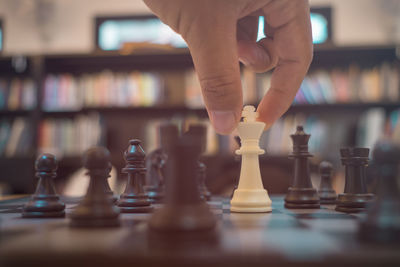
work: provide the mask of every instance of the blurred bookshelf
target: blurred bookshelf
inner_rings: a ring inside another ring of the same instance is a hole
[[[60,160],[59,177],[64,178],[80,166],[80,157],[83,151],[92,145],[105,145],[111,150],[113,164],[119,169],[123,166],[123,153],[130,138],[138,138],[143,140],[145,152],[149,153],[159,145],[157,127],[164,122],[175,122],[183,128],[193,121],[208,124],[208,146],[204,161],[211,163],[220,161],[222,166],[232,166],[237,145],[232,136],[220,136],[214,133],[208,122],[207,113],[203,105],[199,83],[193,68],[193,63],[187,49],[181,49],[176,53],[169,51],[147,51],[123,56],[115,52],[96,52],[92,54],[35,56],[27,58],[25,71],[17,72],[13,66],[11,58],[0,58],[0,160],[4,168],[8,168],[6,163],[14,158],[29,158],[23,164],[31,171],[26,181],[31,181],[34,175],[33,168],[34,157],[41,152],[55,153]],[[311,132],[310,149],[317,159],[338,160],[338,153],[332,153],[332,149],[351,145],[370,146],[381,132],[400,141],[400,76],[397,46],[351,47],[320,46],[315,49],[313,62],[293,104],[281,119],[261,137],[260,144],[267,151],[266,160],[288,164],[287,155],[291,148],[290,134],[294,132],[296,124],[304,124],[306,132]],[[256,105],[267,90],[271,74],[254,74],[241,65],[245,104]],[[210,176],[216,176],[215,171],[210,170]],[[32,189],[27,182],[26,191]],[[23,192],[19,184],[16,191]],[[1,180],[11,179],[2,175]]]

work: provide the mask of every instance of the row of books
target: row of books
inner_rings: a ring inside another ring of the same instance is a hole
[[[385,127],[385,136],[388,138],[392,140],[396,143],[400,145],[400,109],[398,109],[396,110],[391,112],[388,117]]]
[[[189,70],[182,75],[164,74],[152,72],[134,72],[128,73],[105,71],[98,73],[75,76],[70,74],[47,75],[43,87],[43,109],[48,111],[78,110],[84,107],[116,107],[165,105],[184,104],[191,108],[204,107],[200,84],[194,70]],[[370,69],[361,69],[355,64],[346,69],[319,70],[312,72],[306,76],[294,100],[295,104],[349,103],[368,102],[391,102],[400,100],[400,66],[387,62]],[[0,80],[0,109],[14,110],[19,109],[31,109],[35,107],[37,90],[35,83],[30,79],[21,79],[17,78],[10,81]],[[257,74],[244,67],[241,75],[244,104],[257,103],[265,94],[270,87],[271,73]]]
[[[32,154],[32,127],[27,119],[20,117],[18,117],[11,121],[9,120],[4,120],[0,121],[0,155],[3,157],[7,157],[24,156]]]
[[[361,69],[356,65],[350,65],[349,69],[318,70],[307,75],[301,85],[300,89],[295,98],[294,103],[301,104],[341,103],[350,103],[387,102],[395,102],[400,100],[400,66],[386,62],[379,66],[369,69]]]
[[[159,74],[148,72],[119,73],[108,71],[104,71],[96,74],[87,74],[79,76],[74,76],[70,74],[48,75],[45,80],[43,91],[43,109],[47,111],[72,110],[78,110],[84,107],[113,107],[136,106],[148,106],[155,105],[163,101],[164,97],[164,86]]]
[[[352,64],[349,68],[345,69],[319,70],[311,72],[305,77],[297,94],[294,100],[294,104],[313,104],[336,103],[354,103],[385,102],[393,102],[400,101],[400,66],[393,63],[385,62],[380,65],[369,69],[360,69],[359,65]],[[256,103],[264,96],[270,87],[271,81],[271,72],[256,75],[251,71],[243,67],[242,76],[243,98],[245,103]],[[195,71],[189,71],[186,75],[186,93],[185,102],[188,107],[204,107],[199,83]]]
[[[37,87],[35,83],[32,79],[26,78],[27,79],[19,78],[15,78],[10,80],[4,79],[0,79],[0,110],[30,110],[36,107],[37,93]]]
[[[387,118],[383,109],[377,108],[369,110],[362,115],[357,125],[353,125],[353,120],[343,120],[340,128],[336,124],[314,115],[310,116],[299,114],[286,116],[280,119],[269,129],[263,133],[260,139],[260,147],[266,150],[268,155],[288,155],[292,150],[292,142],[290,135],[294,133],[297,125],[303,125],[306,132],[312,135],[309,141],[309,151],[319,158],[324,158],[338,163],[340,159],[338,148],[349,145],[349,136],[348,129],[356,126],[356,146],[373,148],[376,142],[383,138],[390,138],[400,144],[400,109],[392,112]],[[86,115],[80,115],[73,119],[47,119],[42,121],[39,127],[39,147],[38,152],[46,152],[55,154],[59,157],[68,156],[79,156],[88,148],[94,145],[104,144],[106,132],[103,120],[97,113]],[[151,120],[147,122],[143,136],[137,136],[143,140],[143,146],[149,153],[160,146],[159,126],[167,122],[176,124],[183,130],[188,128],[191,123],[201,123],[207,126],[207,143],[205,155],[225,154],[233,155],[235,150],[239,148],[238,144],[235,138],[237,131],[227,136],[217,135],[208,120],[195,117],[177,117],[167,121],[161,120]],[[26,155],[32,151],[32,127],[25,118],[17,118],[13,121],[4,120],[0,122],[0,155],[8,157]]]
[[[185,94],[184,103],[187,107],[192,108],[200,108],[204,107],[204,103],[202,95],[201,87],[195,70],[190,70],[185,73],[185,82],[184,80],[185,88]],[[257,75],[251,70],[247,68],[243,68],[243,70],[241,73],[241,80],[243,91],[243,100],[244,104],[253,104],[260,98],[257,89],[257,81],[258,83]]]
[[[39,136],[38,149],[39,153],[45,152],[54,154],[60,158],[67,156],[80,156],[84,151],[93,146],[104,144],[104,134],[105,134],[101,117],[96,113],[86,115],[80,115],[73,119],[47,119],[42,121],[39,126]]]

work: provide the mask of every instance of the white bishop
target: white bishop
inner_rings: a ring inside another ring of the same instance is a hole
[[[231,202],[231,212],[271,212],[271,201],[266,190],[264,189],[261,177],[258,157],[265,152],[264,150],[259,147],[259,139],[265,127],[265,123],[256,121],[258,114],[255,110],[254,106],[245,106],[242,112],[243,122],[240,122],[237,129],[241,140],[241,148],[235,153],[242,156],[241,170],[238,187],[234,192]]]

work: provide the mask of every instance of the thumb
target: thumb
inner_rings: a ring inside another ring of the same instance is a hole
[[[226,16],[220,16],[220,14],[212,20],[210,18],[201,20],[193,21],[189,31],[183,36],[188,44],[194,63],[195,68],[201,85],[203,97],[211,122],[215,130],[221,134],[229,134],[235,128],[241,117],[242,101],[242,91],[237,51],[236,28],[236,22]]]

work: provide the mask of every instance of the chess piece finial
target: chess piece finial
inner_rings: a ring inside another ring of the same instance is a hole
[[[332,176],[331,178],[333,167],[331,163],[326,161],[324,161],[320,163],[319,168],[320,173],[321,177],[320,185],[318,191],[318,192],[320,199],[320,203],[323,204],[335,204],[337,196],[335,191],[332,187]]]
[[[59,197],[56,192],[53,179],[56,177],[56,172],[58,165],[55,155],[45,153],[39,156],[36,160],[35,165],[36,175],[39,179],[39,181],[35,193],[31,197],[30,201],[25,205],[23,209],[22,216],[26,218],[44,218],[65,217],[65,204],[61,202]]]
[[[295,134],[290,135],[293,143],[293,152],[288,156],[294,159],[294,176],[292,185],[288,188],[288,192],[285,198],[285,207],[288,208],[298,209],[299,208],[320,208],[320,200],[317,191],[313,186],[311,180],[309,172],[309,167],[308,158],[313,156],[308,150],[308,143],[311,135],[305,133],[302,126],[297,126]]]
[[[246,105],[243,109],[242,113],[243,121],[246,122],[255,122],[258,117],[258,113],[256,111],[255,107],[251,105]]]
[[[338,195],[337,204],[335,210],[348,213],[355,213],[365,211],[367,204],[373,200],[374,195],[367,192],[367,189],[365,183],[365,172],[369,159],[369,148],[351,147],[340,149],[341,159],[342,163],[345,167],[345,184],[344,193]]]
[[[119,226],[119,211],[110,200],[110,196],[105,189],[105,183],[107,183],[107,179],[110,175],[111,166],[110,159],[110,153],[105,147],[94,147],[89,149],[84,153],[83,160],[83,165],[87,170],[87,174],[90,179],[86,195],[80,203],[71,214],[71,221],[70,223],[71,227],[112,227]]]
[[[151,212],[153,209],[151,202],[148,195],[144,190],[144,183],[146,171],[145,162],[145,153],[141,145],[141,141],[138,139],[133,139],[129,141],[129,146],[124,155],[126,165],[122,172],[128,175],[128,181],[125,189],[119,200],[118,205],[122,213],[142,213]]]
[[[245,106],[242,113],[243,121],[239,123],[238,128],[241,146],[235,153],[242,156],[241,168],[238,186],[235,190],[231,202],[231,212],[269,212],[272,210],[271,205],[271,201],[266,190],[264,188],[261,177],[258,156],[264,153],[265,151],[259,147],[259,140],[265,127],[265,123],[256,121],[257,115],[253,106]]]

